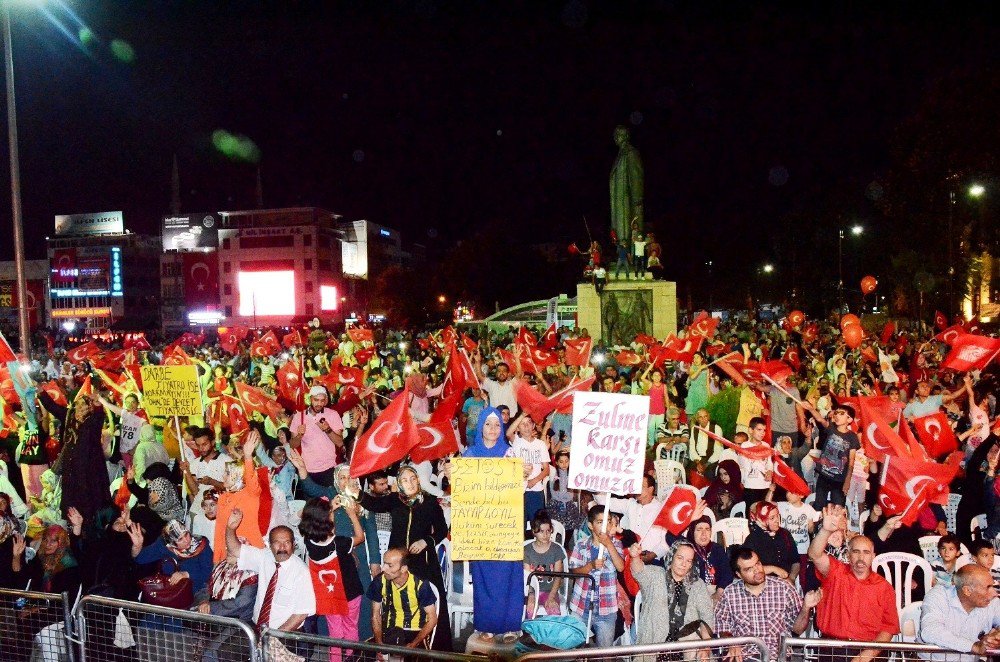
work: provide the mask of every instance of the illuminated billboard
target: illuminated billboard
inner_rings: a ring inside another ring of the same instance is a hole
[[[114,233],[119,234],[124,231],[122,211],[110,211],[97,213],[85,214],[55,215],[55,232],[56,236],[73,235],[90,235]]]
[[[320,288],[321,304],[320,308],[324,311],[333,311],[337,309],[338,305],[338,294],[336,286],[321,285]]]
[[[164,216],[162,220],[162,242],[164,250],[190,250],[206,248],[213,248],[218,246],[218,228],[219,222],[216,214],[206,213],[199,213],[180,216]]]
[[[342,271],[345,276],[368,279],[368,250],[367,221],[361,220],[343,225],[345,235],[342,244]]]
[[[291,316],[295,314],[295,303],[296,299],[294,271],[240,271],[238,275],[239,301],[239,315],[244,317],[263,316]]]

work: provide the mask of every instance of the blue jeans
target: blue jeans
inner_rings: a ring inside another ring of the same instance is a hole
[[[615,630],[618,613],[617,611],[606,615],[600,615],[595,612],[591,621],[590,625],[595,637],[597,647],[612,647],[615,637]],[[588,617],[592,609],[593,605],[589,605],[581,617],[586,624]]]

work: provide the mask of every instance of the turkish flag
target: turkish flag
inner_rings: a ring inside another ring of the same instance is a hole
[[[555,412],[563,414],[568,414],[572,412],[573,392],[590,390],[596,380],[596,376],[590,376],[589,378],[576,382],[572,382],[561,390],[557,391],[548,397],[548,400],[552,405]]]
[[[367,341],[374,342],[372,330],[363,328],[351,328],[346,331],[351,341],[357,344]]]
[[[420,348],[425,351],[429,349],[431,345],[430,339],[421,337],[417,339],[417,343]]]
[[[281,351],[282,346],[274,330],[272,328],[259,338],[259,342],[266,346],[270,355],[276,355]]]
[[[478,349],[478,343],[466,334],[464,332],[461,336],[461,341],[462,347],[466,352],[470,354]]]
[[[193,363],[190,357],[183,349],[178,346],[172,346],[169,351],[165,350],[162,362],[163,365],[192,365]]]
[[[458,335],[454,328],[450,325],[442,329],[440,336],[442,344],[447,345],[457,342]]]
[[[687,363],[691,362],[695,353],[699,351],[702,344],[706,336],[690,333],[687,338],[681,339],[673,335],[669,336],[665,341],[663,345],[665,351],[661,354],[665,360],[671,360]]]
[[[550,350],[555,349],[558,344],[559,336],[556,330],[555,324],[553,322],[546,330],[541,337],[539,343],[541,348]]]
[[[133,349],[139,351],[150,350],[151,346],[146,338],[144,333],[127,333],[122,346],[126,349]]]
[[[249,334],[249,330],[245,327],[231,327],[229,328],[219,327],[219,339],[220,345],[227,353],[236,354],[238,344],[246,338]]]
[[[1000,338],[994,338],[978,335],[966,334],[956,337],[951,343],[951,351],[945,358],[941,365],[942,368],[948,368],[961,372],[985,369],[1000,353]]]
[[[709,356],[718,356],[730,351],[732,347],[728,344],[720,342],[716,342],[704,348],[705,354]]]
[[[774,360],[756,364],[760,375],[766,375],[776,382],[781,383],[792,374],[793,370],[788,364],[781,360]]]
[[[270,396],[259,388],[245,384],[239,381],[235,381],[236,391],[239,398],[245,411],[250,412],[258,412],[276,421],[278,415],[283,412],[283,408]]]
[[[558,365],[558,355],[553,351],[546,350],[536,346],[521,345],[521,359],[531,364],[535,370],[539,370]]]
[[[645,345],[647,348],[657,344],[658,341],[653,337],[644,333],[638,333],[635,338],[635,342]]]
[[[124,362],[126,358],[127,351],[123,349],[121,350],[115,350],[91,357],[91,361],[93,366],[102,370],[119,372],[124,369]]]
[[[720,322],[720,318],[712,317],[703,311],[699,315],[688,329],[688,338],[698,337],[707,338],[713,337]]]
[[[808,343],[814,341],[818,336],[818,324],[814,322],[805,327],[802,331],[801,335],[804,341]]]
[[[420,442],[409,451],[410,458],[415,463],[435,460],[459,452],[459,438],[458,433],[451,420],[435,420],[433,413],[429,422],[416,424],[419,434]]]
[[[910,456],[910,451],[906,443],[895,430],[893,430],[877,406],[870,403],[874,398],[858,398],[860,416],[862,423],[862,430],[861,439],[866,455],[875,460],[881,462],[888,456],[899,456],[906,457]]]
[[[554,411],[565,413],[571,412],[573,392],[589,390],[597,377],[592,376],[586,379],[572,383],[549,396],[543,395],[535,388],[522,379],[515,384],[515,396],[521,409],[526,412],[538,423]]]
[[[796,373],[801,369],[801,361],[798,347],[794,345],[789,345],[782,356],[782,360],[793,368]]]
[[[420,433],[409,412],[409,389],[405,388],[360,437],[355,445],[350,465],[350,477],[357,478],[387,467],[405,458],[415,446],[421,442]]]
[[[964,327],[956,324],[943,330],[934,336],[934,340],[951,345],[954,343],[955,339],[967,333]]]
[[[375,353],[375,349],[372,345],[358,350],[354,354],[354,358],[360,366],[364,366],[370,362]]]
[[[258,341],[253,341],[251,344],[249,354],[251,358],[262,359],[270,356],[270,350],[266,344]]]
[[[699,430],[735,452],[749,459],[756,460],[766,459],[774,454],[774,450],[765,444],[748,447],[744,447],[733,442],[705,428],[696,425],[692,428]]]
[[[231,435],[236,436],[242,434],[250,429],[244,407],[240,399],[226,394],[221,394],[216,402],[221,409],[221,425],[229,429]]]
[[[527,328],[522,326],[518,331],[515,338],[515,344],[522,343],[533,347],[538,345],[537,338]]]
[[[101,351],[94,341],[89,341],[86,343],[76,347],[66,352],[66,359],[75,364],[81,363]]]
[[[906,457],[894,457],[886,457],[882,474],[882,485],[878,499],[879,504],[887,515],[903,515],[902,522],[907,525],[915,522],[921,510],[931,501],[938,501],[949,493],[949,485],[957,473],[958,467],[954,465],[942,464]]]
[[[446,398],[456,393],[463,394],[466,388],[479,388],[479,381],[471,362],[466,354],[452,344],[448,362],[447,371],[444,382],[444,394]]]
[[[878,357],[872,347],[866,345],[861,348],[861,355],[864,360],[869,363],[878,363]]]
[[[565,362],[567,366],[573,366],[586,367],[590,362],[590,358],[593,347],[593,339],[588,336],[583,338],[567,339],[564,343],[566,348],[565,357]]]
[[[308,565],[314,594],[317,613],[343,616],[347,616],[349,612],[349,604],[344,587],[344,576],[340,564],[340,560],[338,554],[332,554],[321,564],[309,558]]]
[[[880,339],[883,345],[887,345],[889,341],[896,331],[896,324],[892,321],[888,321],[884,326]]]
[[[299,329],[294,329],[283,336],[282,343],[285,347],[290,349],[297,346],[301,346],[305,345],[305,341],[301,332]]]
[[[774,464],[773,473],[773,479],[775,483],[790,493],[794,493],[804,497],[809,495],[811,491],[804,479],[794,472],[784,461],[779,454],[774,454],[772,459]]]
[[[212,252],[195,252],[183,254],[184,296],[187,308],[193,310],[216,309],[220,303],[219,290],[218,252]]]
[[[74,402],[78,399],[85,396],[89,397],[93,395],[93,387],[91,377],[89,374],[85,378],[83,383],[79,389],[74,396]]]
[[[295,403],[295,411],[300,411],[305,408],[304,401],[304,384],[299,362],[296,360],[288,360],[276,372],[276,376],[278,383],[280,395],[290,402]]]
[[[685,486],[675,485],[671,490],[653,524],[664,528],[674,535],[680,535],[689,525],[693,517],[697,503],[697,493]]]
[[[715,361],[714,365],[724,372],[738,385],[746,385],[749,380],[744,374],[745,363],[742,355],[738,352],[731,352],[731,353]]]
[[[948,325],[948,320],[944,313],[940,311],[935,311],[934,320],[935,325],[938,329],[942,331],[946,329]]]
[[[929,461],[932,459],[914,434],[907,421],[902,420],[897,427],[901,437],[907,445],[910,453],[910,457]]]
[[[55,403],[62,406],[66,406],[68,402],[65,394],[57,381],[53,380],[40,384],[40,389],[46,393]]]
[[[950,453],[958,449],[958,441],[949,423],[947,416],[944,412],[936,412],[936,413],[914,419],[914,424],[918,437],[931,457],[936,458]]]
[[[339,366],[335,371],[331,371],[335,379],[336,384],[340,386],[348,386],[360,389],[363,385],[364,379],[364,372],[359,368],[351,366]]]
[[[615,355],[615,360],[619,365],[628,366],[636,366],[643,362],[643,358],[635,352],[630,350],[623,350]]]

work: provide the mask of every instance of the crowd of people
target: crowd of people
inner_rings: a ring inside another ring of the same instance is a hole
[[[161,604],[244,620],[253,627],[317,633],[343,639],[452,651],[461,633],[452,631],[449,596],[463,588],[440,549],[450,536],[450,460],[457,456],[523,460],[525,533],[524,562],[480,560],[471,563],[473,637],[484,643],[513,644],[525,618],[561,614],[584,621],[600,646],[736,636],[761,637],[775,656],[781,637],[791,634],[887,643],[901,631],[896,590],[872,565],[877,554],[894,551],[923,556],[919,538],[940,535],[934,565],[918,628],[921,640],[977,656],[1000,645],[994,544],[1000,531],[1000,423],[997,355],[956,370],[951,357],[957,335],[987,338],[969,326],[866,329],[858,343],[834,320],[809,321],[792,315],[778,322],[696,316],[680,333],[662,341],[641,334],[624,346],[595,345],[584,329],[407,332],[379,329],[260,331],[221,329],[210,337],[188,333],[166,346],[133,334],[49,348],[21,367],[11,362],[0,389],[4,404],[0,446],[0,587],[137,599],[147,582],[162,580]],[[580,389],[649,396],[646,465],[640,494],[607,498],[571,487],[572,413],[564,394]],[[155,416],[143,409],[142,366],[160,364],[197,366],[205,415],[198,417]],[[697,506],[680,534],[656,524],[672,490],[697,489]],[[371,439],[383,420],[402,431],[398,410],[419,430],[444,430],[400,451]],[[718,520],[745,517],[743,536],[715,527]],[[893,491],[893,471],[929,480]],[[855,658],[866,662],[880,653],[872,647]],[[754,653],[733,649],[734,661]]]

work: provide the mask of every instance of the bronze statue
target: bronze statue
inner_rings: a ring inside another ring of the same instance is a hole
[[[629,130],[624,126],[618,125],[614,132],[614,140],[619,149],[610,176],[610,209],[611,227],[618,237],[618,241],[625,241],[630,248],[633,239],[631,227],[634,219],[638,224],[638,234],[643,234],[644,223],[643,206],[644,191],[643,184],[643,169],[639,152],[629,141]]]

